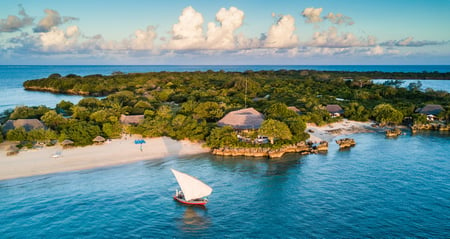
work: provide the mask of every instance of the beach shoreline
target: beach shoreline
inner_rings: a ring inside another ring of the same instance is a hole
[[[173,156],[183,156],[207,153],[212,151],[202,143],[196,143],[186,140],[177,141],[168,137],[146,138],[144,144],[136,144],[134,140],[143,139],[138,135],[128,136],[124,136],[120,139],[114,139],[106,142],[100,145],[93,145],[82,147],[78,147],[64,148],[58,145],[44,148],[21,151],[16,155],[10,156],[6,156],[7,148],[12,142],[0,144],[0,180],[4,180],[25,177],[55,173],[90,169],[95,168],[112,166]],[[348,120],[344,120],[322,126],[318,126],[314,124],[308,123],[306,130],[310,137],[307,141],[318,143],[322,141],[330,142],[340,136],[358,133],[385,132],[385,128],[380,128],[374,127],[374,122],[361,122]]]
[[[115,139],[106,142],[100,145],[95,145],[80,147],[62,148],[60,145],[35,149],[21,151],[16,155],[10,156],[6,156],[8,143],[3,143],[0,148],[0,180],[4,180],[25,177],[55,173],[81,170],[112,166],[147,160],[157,159],[167,157],[183,156],[207,153],[211,150],[200,143],[196,143],[185,140],[178,141],[167,137],[145,138],[145,144],[135,144],[134,140],[143,138],[138,136],[124,137],[120,139]]]
[[[360,133],[366,133],[385,132],[387,128],[377,127],[375,126],[375,122],[371,121],[363,122],[344,119],[338,122],[332,123],[322,126],[318,126],[313,123],[307,123],[306,131],[311,137],[307,140],[317,143],[323,141],[331,142],[331,141],[340,136],[342,136]]]

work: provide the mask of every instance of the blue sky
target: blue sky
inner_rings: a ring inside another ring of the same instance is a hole
[[[44,0],[2,1],[0,12],[0,64],[218,64],[298,64],[302,65],[355,64],[450,64],[450,13],[450,0],[394,0],[363,1],[359,0],[308,0],[296,1],[290,0],[268,1],[252,0],[218,1],[193,0],[189,1],[174,0],[156,1],[132,0],[122,1],[90,0],[64,1]]]

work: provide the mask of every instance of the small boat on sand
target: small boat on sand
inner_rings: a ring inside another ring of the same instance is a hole
[[[212,193],[212,188],[198,179],[190,175],[178,171],[173,169],[171,170],[175,177],[181,189],[182,190],[176,190],[176,193],[173,198],[177,201],[184,204],[193,205],[205,205],[208,201],[207,197]]]

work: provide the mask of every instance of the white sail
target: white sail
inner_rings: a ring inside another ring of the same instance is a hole
[[[212,188],[206,184],[194,177],[184,173],[178,171],[173,169],[171,169],[173,174],[176,178],[179,185],[184,195],[185,200],[188,201],[208,196],[212,193]]]

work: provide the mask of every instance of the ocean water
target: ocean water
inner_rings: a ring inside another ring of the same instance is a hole
[[[292,70],[300,70],[304,69],[311,70],[350,71],[373,71],[396,72],[420,72],[424,71],[433,72],[450,72],[450,65],[423,65],[419,66],[411,65],[402,66],[364,65],[359,66],[349,65],[332,65],[320,66],[308,65],[304,66],[294,65],[231,65],[221,66],[213,65],[207,66],[197,65],[191,66],[187,65],[183,66],[175,65],[102,65],[70,66],[60,65],[40,66],[0,65],[0,113],[8,109],[12,109],[18,106],[23,105],[30,106],[45,105],[49,107],[53,107],[62,100],[64,100],[76,103],[83,97],[75,96],[25,91],[22,86],[22,83],[27,80],[47,77],[54,73],[58,73],[64,76],[70,74],[75,74],[83,76],[93,74],[100,74],[109,75],[117,70],[125,73],[140,72],[181,71],[203,71],[212,70],[217,71],[221,70],[242,72],[248,70],[258,71],[261,70],[279,70],[283,69]],[[445,90],[450,88],[450,81],[436,81],[431,84],[422,80],[424,90],[427,87],[438,90]]]
[[[435,133],[414,135],[403,135],[396,139],[387,139],[379,133],[352,134],[358,144],[349,150],[340,152],[335,143],[331,143],[327,154],[301,156],[297,154],[291,154],[279,160],[253,159],[238,157],[220,157],[204,154],[180,158],[165,158],[140,162],[119,166],[0,181],[0,238],[7,238],[450,238],[450,159],[448,155],[450,147],[450,137]],[[189,173],[208,183],[214,190],[206,207],[184,206],[171,199],[177,185],[169,168]]]
[[[421,90],[425,92],[428,88],[437,91],[443,91],[450,92],[450,80],[426,80],[408,79],[404,79],[406,80],[401,80],[404,82],[399,86],[402,87],[407,88],[410,83],[417,83],[419,80],[422,85]],[[387,79],[373,79],[372,81],[377,84],[382,84],[387,81],[391,81]]]

